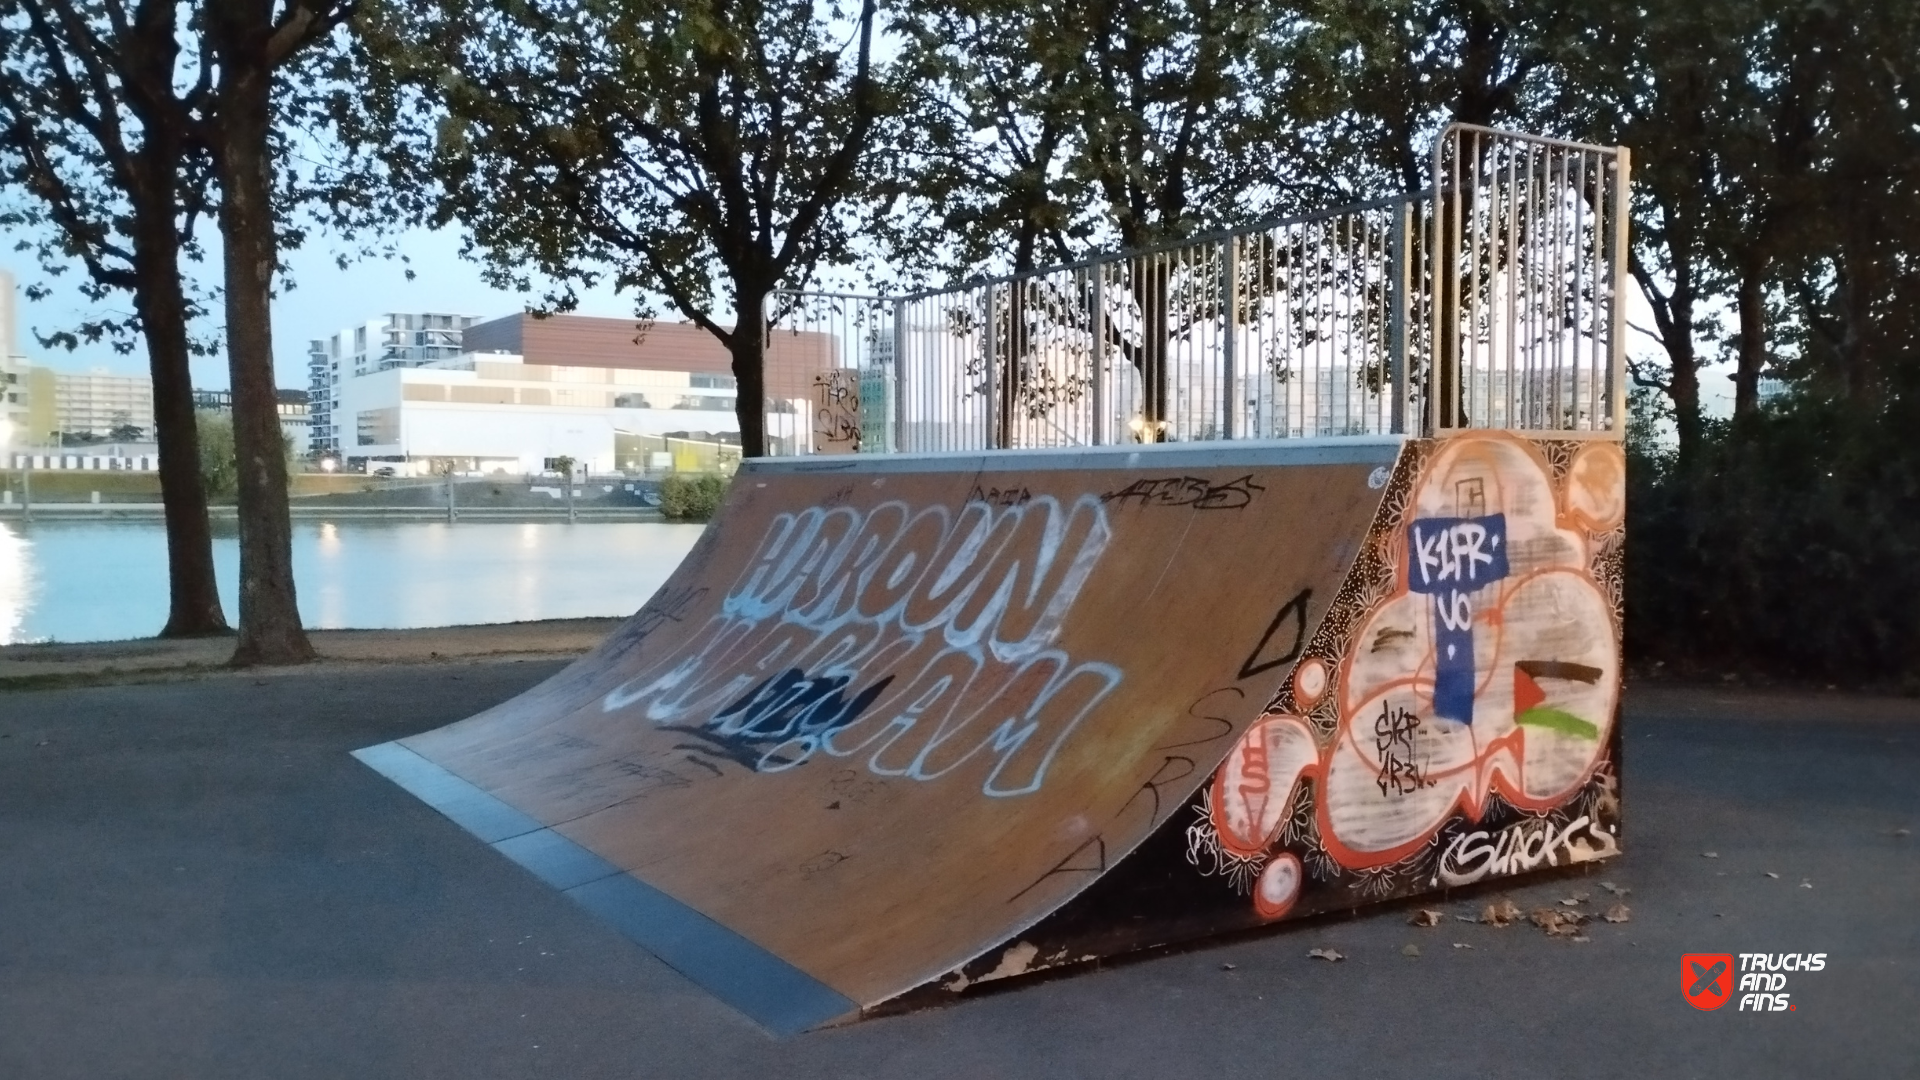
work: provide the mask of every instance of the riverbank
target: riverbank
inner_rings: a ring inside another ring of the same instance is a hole
[[[589,618],[396,630],[313,630],[308,634],[321,658],[315,664],[292,668],[249,669],[248,674],[269,675],[360,667],[570,659],[591,650],[624,620],[616,618]],[[224,673],[233,649],[233,637],[184,639],[149,639],[69,644],[55,643],[0,646],[0,690],[167,681]]]
[[[317,505],[294,502],[290,507],[290,517],[299,520],[445,520],[449,514],[445,506],[412,505],[406,506],[329,503]],[[164,518],[164,506],[159,503],[138,503],[34,502],[30,508],[32,517],[96,520],[128,519],[157,520]],[[503,507],[457,507],[454,513],[456,520],[526,521],[568,520],[570,512],[565,505]],[[663,522],[667,520],[658,509],[642,506],[578,505],[570,513],[575,520],[585,521]],[[0,504],[0,520],[19,520],[27,516],[28,509],[20,503]],[[215,519],[236,519],[237,508],[230,505],[209,506],[209,516]]]

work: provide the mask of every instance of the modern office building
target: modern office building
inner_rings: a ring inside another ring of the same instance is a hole
[[[655,323],[639,328],[632,319],[514,315],[467,328],[463,354],[419,366],[395,366],[341,379],[333,406],[346,466],[416,472],[432,464],[449,464],[462,471],[538,471],[554,458],[567,457],[596,472],[638,468],[664,449],[665,437],[709,444],[739,443],[730,355],[710,333],[689,324]],[[778,334],[770,344],[767,366],[768,427],[776,452],[794,453],[795,432],[804,433],[816,375],[831,365],[833,341],[824,334]]]
[[[343,380],[401,367],[416,367],[457,357],[463,350],[463,332],[478,320],[473,316],[434,312],[416,313],[390,313],[356,326],[348,327],[324,339],[313,339],[309,346],[308,441],[302,446],[317,454],[337,454],[352,443],[352,434],[336,422],[334,405]]]

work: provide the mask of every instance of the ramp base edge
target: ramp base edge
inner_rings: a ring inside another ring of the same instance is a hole
[[[389,742],[353,751],[352,755],[587,910],[699,986],[779,1037],[790,1036],[859,1013],[855,1002],[748,939],[628,873],[566,837],[398,743]]]

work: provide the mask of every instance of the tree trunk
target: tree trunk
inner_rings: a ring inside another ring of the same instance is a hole
[[[1704,427],[1700,410],[1698,364],[1694,335],[1694,313],[1693,266],[1688,247],[1670,243],[1667,252],[1675,285],[1672,294],[1663,294],[1656,286],[1649,270],[1635,257],[1631,271],[1653,313],[1663,349],[1668,354],[1669,376],[1663,387],[1674,409],[1678,460],[1683,465],[1693,460],[1703,439]]]
[[[200,470],[198,437],[192,392],[185,295],[179,269],[179,244],[171,186],[160,192],[137,192],[135,249],[139,277],[133,298],[146,342],[152,385],[169,574],[169,614],[160,637],[207,636],[231,632],[220,604],[212,552],[207,496]],[[149,170],[149,176],[172,177],[171,169]]]
[[[1769,260],[1757,258],[1748,260],[1742,268],[1737,297],[1738,319],[1738,345],[1736,361],[1734,414],[1736,418],[1756,414],[1759,405],[1758,386],[1761,372],[1767,359],[1767,322],[1764,287]]]
[[[266,50],[271,6],[258,0],[241,0],[217,8],[215,32],[220,70],[215,156],[220,189],[219,221],[223,240],[226,329],[238,474],[240,552],[239,641],[231,663],[237,665],[304,663],[315,656],[299,620],[291,561],[291,537],[285,445],[279,424],[270,321],[270,295],[278,257],[269,151],[271,76]]]
[[[737,387],[736,416],[739,424],[743,458],[766,457],[765,408],[765,364],[767,329],[765,325],[765,290],[743,289],[736,293],[736,321],[733,329],[726,339]]]

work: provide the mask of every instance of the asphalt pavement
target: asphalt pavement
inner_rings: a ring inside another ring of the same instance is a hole
[[[1588,874],[1336,918],[1014,987],[943,1007],[778,1041],[352,758],[348,751],[437,726],[502,700],[557,668],[551,660],[234,674],[155,684],[0,692],[0,1077],[450,1077],[1294,1077],[1892,1077],[1920,1072],[1920,701],[1706,689],[1630,690],[1624,729],[1625,855]],[[1697,1011],[1682,998],[1683,953],[1826,953],[1824,971],[1786,975],[1790,1012]],[[1629,907],[1629,922],[1590,922],[1580,942],[1459,920],[1504,897],[1529,910],[1580,894]],[[1448,917],[1432,929],[1408,925],[1413,906],[1438,907]]]

